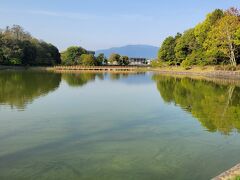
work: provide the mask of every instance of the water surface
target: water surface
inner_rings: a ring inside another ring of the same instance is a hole
[[[188,78],[172,77],[148,73],[127,74],[87,73],[56,73],[21,71],[0,71],[0,179],[7,180],[32,180],[99,179],[176,179],[187,180],[197,179],[201,180],[209,179],[240,162],[240,82],[234,81],[229,82],[224,80],[196,80]]]

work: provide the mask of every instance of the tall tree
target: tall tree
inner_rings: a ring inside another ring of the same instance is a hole
[[[178,34],[174,37],[170,36],[165,39],[160,49],[159,50],[158,55],[158,59],[161,61],[167,62],[170,65],[175,65],[176,63],[176,59],[175,52],[176,42],[181,36],[181,34]]]
[[[129,65],[130,61],[129,63],[129,57],[127,56],[121,56],[121,64],[119,65],[124,65],[125,66]]]
[[[58,49],[54,46],[34,38],[20,26],[16,25],[12,26],[14,27],[7,27],[3,30],[1,30],[0,35],[0,64],[11,65],[47,65],[60,64],[61,62],[60,55]]]
[[[194,33],[194,29],[190,29],[186,31],[185,31],[183,35],[176,41],[176,46],[174,50],[175,52],[176,60],[178,64],[182,63],[192,52],[197,50],[198,48],[198,44],[196,40],[195,34]]]
[[[224,13],[222,10],[218,9],[214,10],[213,12],[208,14],[206,18],[203,22],[198,24],[194,29],[195,36],[197,40],[200,45],[204,45],[203,44],[205,41],[207,37],[208,32],[209,32],[216,23],[219,20],[223,17]]]
[[[111,54],[109,58],[109,62],[112,64],[119,64],[121,56],[118,54],[112,53],[114,54]]]
[[[96,58],[96,60],[98,67],[100,65],[107,64],[107,60],[104,54],[103,53],[99,54]]]
[[[236,33],[237,31],[240,27],[240,19],[239,12],[237,9],[233,9],[231,8],[224,13],[224,17],[220,19],[214,27],[208,34],[208,35],[207,39],[205,43],[205,47],[208,51],[217,53],[221,53],[226,57],[228,58],[230,64],[234,66],[238,65],[237,64],[236,55],[236,49],[237,51],[236,44],[236,38],[237,40]]]
[[[236,40],[235,41],[236,45],[240,45],[240,28],[239,28],[236,33],[235,36],[236,34]]]
[[[62,56],[63,63],[67,65],[73,65],[81,63],[79,62],[78,62],[82,54],[87,54],[87,50],[84,49],[84,48],[76,46],[72,46],[70,47],[65,51],[63,52],[61,58]]]
[[[81,64],[85,66],[93,66],[97,65],[96,62],[95,57],[91,54],[84,54],[82,55],[81,56]]]

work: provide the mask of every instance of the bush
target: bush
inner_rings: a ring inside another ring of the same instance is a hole
[[[150,63],[151,67],[167,67],[168,65],[167,64],[160,60],[155,60],[151,61],[151,65]]]
[[[17,58],[13,58],[11,59],[10,59],[9,63],[10,61],[10,65],[21,65],[21,59]]]

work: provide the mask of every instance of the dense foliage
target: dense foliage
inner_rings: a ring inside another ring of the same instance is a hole
[[[106,64],[107,64],[107,60],[104,54],[100,54],[96,57],[94,56],[92,52],[90,52],[83,48],[78,46],[71,46],[65,51],[61,54],[62,62],[65,65],[76,65],[93,66],[100,66]]]
[[[129,57],[127,56],[122,56],[118,54],[113,53],[113,54],[110,55],[109,60],[108,60],[110,64],[117,65],[126,66],[124,65],[129,65],[130,61],[129,63]]]
[[[0,65],[52,65],[59,64],[61,63],[60,54],[57,48],[51,44],[49,44],[43,41],[41,41],[31,36],[29,33],[25,32],[23,28],[17,25],[13,25],[13,27],[7,27],[3,30],[0,31]]]
[[[213,12],[207,15],[206,19],[195,27],[186,31],[182,34],[178,33],[175,37],[171,36],[166,38],[163,43],[159,51],[158,60],[168,65],[181,65],[186,67],[194,65],[206,65],[225,64],[229,64],[235,66],[240,63],[240,11],[235,8],[231,8],[226,11],[221,10],[217,9]],[[163,63],[154,63],[156,65]]]

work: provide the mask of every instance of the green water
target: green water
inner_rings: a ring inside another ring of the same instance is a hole
[[[240,82],[236,81],[214,80],[195,80],[188,78],[176,78],[149,73],[129,74],[92,74],[88,73],[74,74],[68,74],[22,71],[0,71],[0,180],[64,180],[95,179],[112,180],[133,179],[139,180],[143,179],[184,180],[204,180],[209,179],[240,162]]]

